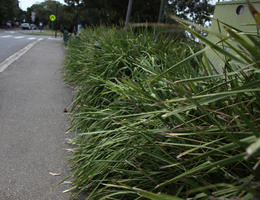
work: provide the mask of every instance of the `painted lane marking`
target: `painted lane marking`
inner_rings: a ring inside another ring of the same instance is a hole
[[[8,38],[13,36],[11,35],[4,35],[6,36],[1,36],[1,38]]]
[[[14,39],[21,39],[25,37],[23,36],[18,36],[14,37]]]
[[[49,37],[48,40],[62,40],[62,38],[55,38]]]
[[[17,31],[6,31],[4,32],[12,34],[17,33]]]
[[[34,37],[30,37],[32,38],[26,38],[29,40],[35,40],[37,38]]]
[[[39,42],[39,40],[35,40],[35,41],[27,45],[27,46],[20,50],[15,53],[6,59],[1,63],[0,64],[0,73],[4,71],[7,67],[17,60],[23,55],[27,52],[35,45]]]

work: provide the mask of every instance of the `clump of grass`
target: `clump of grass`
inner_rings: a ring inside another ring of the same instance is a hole
[[[236,70],[227,62],[227,72],[222,74],[212,74],[201,61],[200,55],[204,50],[198,51],[192,42],[181,42],[165,43],[161,39],[157,43],[153,43],[153,34],[146,32],[137,34],[132,32],[126,33],[119,30],[101,27],[84,31],[79,39],[74,38],[69,43],[65,64],[66,80],[74,86],[77,93],[73,106],[73,115],[71,130],[79,132],[73,140],[74,144],[74,153],[72,157],[72,176],[74,180],[73,188],[78,190],[76,194],[82,192],[87,192],[87,199],[173,199],[188,198],[197,199],[222,198],[241,198],[248,199],[259,196],[259,135],[260,104],[259,97],[260,93],[259,71],[257,54],[260,44],[257,36],[247,36],[254,45],[245,51],[239,51],[241,55],[237,60]],[[239,34],[228,29],[233,38],[245,48],[245,43],[238,40]],[[219,50],[227,56],[231,56],[227,52]],[[213,48],[219,49],[213,44]]]

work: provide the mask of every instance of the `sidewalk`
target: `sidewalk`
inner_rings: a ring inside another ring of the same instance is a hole
[[[65,142],[66,137],[70,137],[65,134],[68,117],[63,112],[64,108],[70,104],[72,100],[71,90],[64,84],[61,70],[62,68],[64,52],[62,42],[53,40],[45,40],[38,43],[19,59],[9,66],[4,72],[0,73],[0,200],[68,200],[70,194],[61,192],[71,187],[68,185],[63,185],[53,188],[60,180],[68,175],[68,155],[65,150],[68,147]],[[57,176],[49,175],[55,172]]]

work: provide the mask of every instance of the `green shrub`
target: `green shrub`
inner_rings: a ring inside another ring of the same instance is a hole
[[[259,99],[260,91],[259,70],[255,59],[246,60],[240,59],[239,65],[247,68],[235,71],[227,62],[228,71],[223,74],[211,74],[202,63],[200,55],[204,50],[193,52],[199,48],[190,41],[166,42],[162,39],[155,43],[153,38],[153,34],[145,31],[139,34],[101,27],[85,30],[79,38],[70,39],[65,64],[66,80],[74,86],[77,94],[72,109],[72,123],[70,129],[77,132],[77,136],[73,139],[74,151],[72,158],[72,176],[76,196],[79,192],[85,192],[88,199],[179,199],[172,196],[184,198],[205,199],[222,197],[231,198],[237,197],[247,199],[259,195],[259,131],[260,103]],[[251,36],[254,44],[253,50],[258,52],[259,42],[257,37]]]

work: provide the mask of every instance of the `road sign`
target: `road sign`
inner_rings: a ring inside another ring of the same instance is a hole
[[[31,16],[32,22],[35,22],[36,13],[35,12],[31,12]]]
[[[50,15],[50,19],[51,21],[55,21],[56,20],[56,16],[54,15]]]

